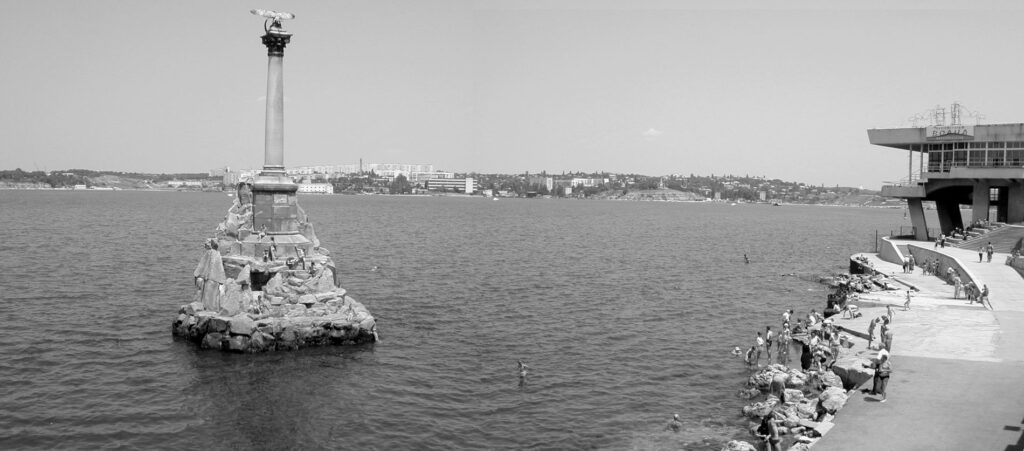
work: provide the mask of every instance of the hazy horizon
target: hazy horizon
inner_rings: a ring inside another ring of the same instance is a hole
[[[264,22],[247,11],[256,8],[290,11],[297,18],[284,24],[295,35],[285,51],[285,166],[352,164],[364,162],[426,163],[451,172],[505,173],[583,171],[647,174],[746,174],[827,186],[876,187],[907,176],[907,152],[868,145],[866,129],[909,126],[911,117],[955,101],[984,116],[980,123],[1024,123],[1013,83],[1024,62],[1011,56],[1024,51],[1023,9],[1014,2],[835,2],[579,1],[373,1],[281,3],[179,1],[172,9],[156,2],[64,1],[9,3],[11,21],[2,28],[7,68],[0,76],[6,101],[0,108],[0,135],[5,145],[1,166],[26,170],[83,169],[159,173],[205,172],[215,167],[254,168],[262,167],[266,52],[260,41]]]

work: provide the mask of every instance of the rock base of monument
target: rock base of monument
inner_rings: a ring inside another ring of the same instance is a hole
[[[203,348],[242,353],[253,353],[278,350],[293,350],[305,347],[332,345],[347,345],[374,342],[378,339],[374,319],[363,305],[348,296],[342,298],[316,302],[288,304],[284,303],[271,304],[260,309],[261,313],[243,312],[230,316],[205,309],[202,302],[194,302],[182,306],[177,317],[172,324],[172,333]]]

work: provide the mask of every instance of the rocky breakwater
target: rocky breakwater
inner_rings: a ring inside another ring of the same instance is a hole
[[[831,371],[805,371],[790,368],[781,364],[773,364],[759,370],[749,378],[746,389],[740,391],[739,396],[750,399],[762,399],[742,407],[742,414],[751,421],[749,428],[753,436],[758,437],[761,420],[767,417],[774,419],[783,444],[789,444],[788,450],[806,450],[833,427],[833,417],[845,404],[849,396],[841,378]],[[760,448],[746,441],[733,440],[726,444],[722,451],[756,450]]]
[[[320,247],[312,228],[300,211],[301,240],[291,239],[288,244],[278,245],[273,236],[251,230],[252,203],[248,203],[243,187],[226,218],[217,229],[216,236],[206,241],[206,248],[193,274],[196,287],[192,302],[181,306],[172,325],[172,333],[204,348],[236,352],[258,352],[334,344],[354,344],[378,341],[376,321],[365,306],[346,294],[346,290],[338,286],[336,272],[328,251]]]

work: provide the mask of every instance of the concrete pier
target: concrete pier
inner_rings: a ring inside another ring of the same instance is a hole
[[[976,283],[989,285],[992,310],[962,299],[953,299],[953,287],[937,276],[923,275],[920,266],[911,274],[903,274],[902,266],[885,261],[873,254],[862,254],[875,270],[887,274],[914,288],[910,311],[902,311],[906,290],[861,294],[859,304],[863,317],[855,319],[834,319],[838,326],[867,333],[868,321],[885,313],[887,304],[894,308],[892,358],[894,368],[888,387],[888,401],[881,404],[879,396],[853,392],[843,410],[836,415],[834,428],[814,445],[815,450],[897,449],[902,450],[954,450],[967,449],[1024,450],[1024,386],[1021,382],[1024,371],[1024,279],[1012,268],[1003,264],[1007,254],[997,254],[991,263],[977,261],[977,251],[946,247],[934,250],[955,261],[968,271]],[[853,365],[877,354],[866,349],[866,340],[853,336],[854,347],[844,353],[842,365]],[[931,246],[921,242],[901,242],[894,244]]]

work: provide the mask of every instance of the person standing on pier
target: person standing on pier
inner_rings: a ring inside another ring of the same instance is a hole
[[[908,311],[910,310],[911,296],[910,290],[907,290],[906,296],[906,300],[904,304],[904,311]]]
[[[987,259],[988,263],[991,263],[994,252],[994,247],[990,241],[989,241],[986,247]]]
[[[887,351],[891,352],[891,347],[894,333],[889,318],[885,317],[883,320],[881,331],[882,347]]]
[[[984,253],[986,249],[986,246],[981,246],[978,250],[979,259],[979,263],[982,262]]]
[[[912,253],[909,257],[909,269],[908,273],[912,274],[916,268],[916,260]]]
[[[766,326],[765,338],[766,340],[766,351],[767,357],[766,361],[768,365],[772,363],[772,358],[773,342],[775,337],[773,331],[771,330],[771,326]]]
[[[869,323],[868,334],[869,335],[868,348],[871,348],[872,343],[875,339],[875,331],[877,327],[881,320],[881,317],[877,317],[872,319]]]
[[[889,353],[881,353],[877,362],[870,365],[866,364],[862,365],[866,368],[873,368],[875,372],[873,379],[873,387],[870,393],[874,395],[882,395],[882,403],[886,402],[887,396],[886,391],[887,385],[892,369],[892,365],[889,357]]]
[[[986,283],[982,289],[979,296],[979,303],[981,303],[983,307],[986,306],[986,302],[988,302],[988,308],[991,309],[991,304],[989,300],[989,290]]]
[[[954,293],[954,299],[958,299],[961,293],[962,285],[962,281],[958,274],[959,273],[955,273],[953,277]]]

